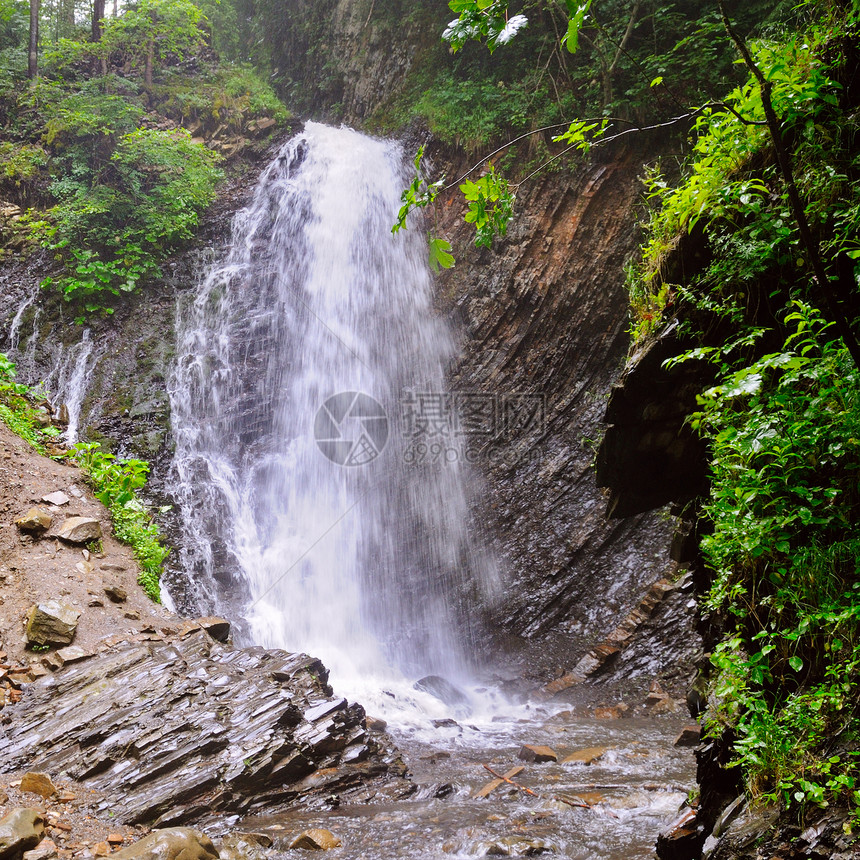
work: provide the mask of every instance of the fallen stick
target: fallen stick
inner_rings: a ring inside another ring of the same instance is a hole
[[[497,779],[509,784],[521,791],[537,798],[541,796],[527,787],[522,785],[503,775],[496,772],[486,764],[482,766]],[[586,802],[579,799],[579,802],[575,802],[558,795],[551,795],[552,799],[556,800],[574,808],[584,808],[594,811],[594,807]],[[606,812],[612,817],[617,817],[607,808]]]

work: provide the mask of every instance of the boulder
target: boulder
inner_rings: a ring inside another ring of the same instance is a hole
[[[51,600],[33,606],[27,615],[26,634],[28,645],[67,645],[71,643],[74,637],[80,613],[72,607],[57,600]]]
[[[691,725],[684,728],[674,742],[674,746],[679,747],[688,747],[697,746],[701,741],[701,727],[698,725]]]
[[[47,531],[50,527],[52,523],[52,519],[51,515],[35,507],[28,510],[25,514],[16,521],[16,525],[21,531],[33,534],[41,534]]]
[[[57,793],[56,787],[48,774],[39,772],[26,772],[22,778],[20,784],[20,790],[23,792],[28,792],[37,794],[45,798],[49,798],[53,796]]]
[[[422,678],[413,685],[414,689],[428,693],[455,710],[457,716],[469,716],[472,711],[470,702],[466,694],[445,678],[435,675],[430,675]]]
[[[205,834],[188,827],[175,827],[155,831],[132,845],[111,855],[116,860],[217,860],[219,855],[212,842]]]
[[[340,847],[342,843],[341,840],[328,830],[319,828],[313,828],[305,831],[295,838],[289,845],[289,849],[329,850]]]
[[[0,819],[0,860],[9,860],[20,857],[23,852],[35,848],[41,841],[45,832],[43,819],[40,813],[36,810],[24,808],[14,808]]]
[[[75,544],[81,544],[102,538],[102,531],[100,523],[96,518],[74,516],[65,520],[60,527],[56,536],[67,542]]]
[[[227,648],[199,629],[171,641],[117,642],[90,658],[64,667],[30,687],[27,695],[15,708],[15,721],[0,724],[0,772],[43,769],[52,773],[64,773],[94,793],[90,802],[93,816],[113,815],[115,822],[163,827],[188,824],[204,816],[246,814],[249,809],[275,808],[315,797],[328,797],[355,785],[404,776],[405,766],[386,746],[387,737],[366,732],[363,708],[331,694],[325,667],[313,657],[276,650]]]
[[[383,719],[367,715],[365,718],[365,726],[368,731],[373,732],[381,733],[385,731],[387,727],[387,722]]]
[[[225,619],[219,617],[209,616],[195,619],[196,623],[210,635],[215,640],[221,642],[227,642],[229,638],[231,627],[230,622]]]
[[[537,763],[548,762],[554,762],[558,761],[558,754],[548,746],[534,745],[524,745],[520,750],[517,757],[524,761]]]

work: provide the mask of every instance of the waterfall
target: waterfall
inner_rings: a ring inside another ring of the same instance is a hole
[[[197,609],[242,619],[237,632],[243,642],[310,652],[327,662],[335,685],[354,689],[354,680],[441,673],[461,678],[483,646],[478,607],[492,600],[498,585],[496,562],[477,537],[467,497],[469,469],[456,442],[443,376],[456,348],[451,330],[433,308],[433,286],[421,230],[390,234],[407,177],[400,145],[309,122],[304,132],[288,142],[262,176],[249,206],[236,216],[230,249],[177,309],[177,356],[169,387],[176,449],[171,474],[185,532],[178,561]]]

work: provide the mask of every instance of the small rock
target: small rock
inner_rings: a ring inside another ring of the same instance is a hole
[[[78,572],[86,575],[92,573],[94,570],[94,566],[89,562],[84,561],[75,563],[75,568]]]
[[[51,797],[57,793],[56,787],[53,783],[48,774],[37,772],[28,772],[21,778],[20,790],[23,792],[29,792],[37,794],[45,798]]]
[[[123,833],[112,833],[107,836],[107,842],[112,845],[120,845],[124,843],[125,839]]]
[[[104,592],[113,603],[120,603],[126,601],[128,596],[127,591],[119,585],[114,583],[115,584],[108,584],[104,586]]]
[[[17,520],[15,524],[21,531],[33,534],[40,534],[45,532],[52,525],[52,518],[49,514],[35,507],[29,509],[22,517]]]
[[[290,843],[289,848],[294,849],[325,850],[336,848],[341,846],[341,840],[329,831],[325,829],[317,828],[313,828],[303,832]]]
[[[67,791],[60,791],[57,797],[57,801],[61,803],[67,803],[71,802],[75,800],[75,794],[71,792]]]
[[[621,719],[630,708],[627,704],[622,702],[616,705],[596,708],[593,713],[594,717],[598,719]]]
[[[212,616],[195,619],[197,624],[201,627],[214,639],[221,642],[227,642],[230,634],[230,622],[222,618]]]
[[[674,742],[674,746],[679,747],[688,747],[697,746],[701,740],[701,728],[697,725],[691,725],[684,728]]]
[[[455,720],[448,718],[438,719],[431,720],[431,724],[436,728],[459,728],[459,724]]]
[[[134,609],[130,609],[123,612],[123,617],[130,620],[140,620],[140,612]]]
[[[586,748],[575,752],[563,759],[563,763],[581,763],[585,765],[590,765],[601,758],[608,749],[604,747],[595,747],[593,748]]]
[[[679,704],[673,699],[667,695],[662,697],[657,701],[650,705],[648,709],[650,714],[655,715],[661,715],[674,713],[679,710]]]
[[[59,507],[68,504],[71,498],[61,491],[55,491],[42,497],[42,501]]]
[[[26,635],[29,644],[44,645],[66,645],[71,643],[74,637],[80,613],[72,607],[57,600],[50,600],[32,607],[27,616]]]
[[[517,757],[524,761],[537,763],[546,762],[558,762],[558,754],[548,746],[532,745],[524,745],[520,750]]]
[[[365,718],[365,726],[368,731],[379,733],[384,732],[387,727],[387,721],[368,715]]]
[[[92,852],[95,857],[108,857],[111,853],[111,847],[106,840],[95,844],[92,849]]]
[[[59,649],[56,653],[56,657],[61,661],[61,665],[77,662],[91,656],[91,653],[78,646],[69,646]]]
[[[7,794],[1,790],[0,791],[0,806],[5,805],[8,801],[9,799]]]
[[[35,848],[29,851],[25,851],[22,856],[22,860],[51,860],[51,858],[57,857],[57,848],[55,843],[49,839],[43,839]]]
[[[99,540],[103,537],[100,522],[93,518],[76,516],[66,519],[61,526],[57,534],[59,538],[70,543],[80,544],[93,540]]]
[[[23,852],[35,848],[40,842],[44,835],[44,822],[40,813],[33,809],[15,808],[0,819],[0,860],[4,860],[18,856]]]

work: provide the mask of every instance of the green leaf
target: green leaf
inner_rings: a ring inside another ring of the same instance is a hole
[[[455,263],[455,258],[450,254],[451,246],[447,240],[439,238],[432,238],[429,242],[429,263],[433,271],[437,272],[442,268],[447,269],[453,267]]]
[[[795,655],[790,657],[788,662],[791,667],[795,672],[799,672],[803,667],[804,663],[801,657]]]

